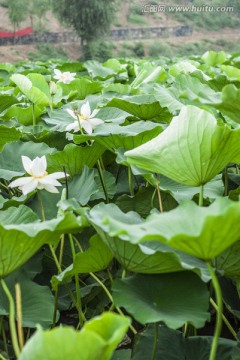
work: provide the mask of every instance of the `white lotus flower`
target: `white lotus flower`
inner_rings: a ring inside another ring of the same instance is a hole
[[[70,84],[75,78],[73,77],[77,74],[76,73],[66,72],[62,72],[58,69],[54,69],[55,76],[53,77],[59,81],[57,82],[62,82],[66,84]]]
[[[22,192],[25,195],[31,192],[36,189],[45,189],[50,192],[55,193],[59,192],[56,186],[62,186],[62,184],[56,180],[65,177],[65,172],[56,172],[48,175],[47,171],[46,173],[47,165],[46,157],[42,156],[41,158],[37,157],[33,160],[26,156],[21,156],[22,160],[23,166],[26,171],[30,176],[28,177],[22,177],[11,182],[9,185],[10,188],[18,187]]]
[[[68,125],[65,130],[69,131],[74,130],[74,132],[78,132],[80,130],[79,125],[80,123],[80,127],[84,129],[86,133],[91,134],[95,128],[97,126],[103,123],[104,123],[104,121],[100,119],[93,117],[100,111],[95,109],[91,114],[91,110],[88,100],[86,103],[82,105],[80,112],[80,114],[78,114],[72,110],[68,109],[67,110],[67,111],[72,117],[76,119],[73,123]]]

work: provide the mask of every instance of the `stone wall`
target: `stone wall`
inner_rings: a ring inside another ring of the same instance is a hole
[[[193,28],[190,26],[174,26],[172,27],[160,27],[138,28],[126,28],[116,29],[112,30],[108,39],[116,41],[119,40],[144,39],[145,38],[158,38],[172,36],[188,36],[192,34]],[[37,33],[19,37],[7,38],[0,38],[0,45],[20,45],[36,43],[73,43],[81,41],[75,32],[62,32],[60,33],[46,32],[43,33]]]

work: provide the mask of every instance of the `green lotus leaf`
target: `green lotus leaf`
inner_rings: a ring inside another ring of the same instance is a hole
[[[194,336],[184,337],[182,332],[164,327],[166,326],[159,325],[158,330],[158,337],[156,353],[156,360],[208,360],[210,352],[212,340],[213,338],[209,336]],[[134,347],[134,355],[132,360],[148,360],[151,358],[155,334],[155,326],[151,324],[146,327],[139,337]],[[230,357],[233,349],[237,348],[237,341],[221,338],[219,338],[217,351],[216,360],[226,360],[235,359]]]
[[[231,84],[229,84],[224,87],[222,91],[222,100],[220,104],[216,104],[215,107],[216,107],[224,114],[228,116],[238,123],[240,123],[240,89],[238,89],[235,85]]]
[[[94,140],[111,151],[115,152],[115,150],[121,147],[125,149],[131,149],[144,143],[157,136],[162,130],[162,126],[158,124],[151,122],[139,121],[130,125],[122,126],[115,124],[105,124],[100,126],[96,128],[95,132],[91,135],[76,135],[72,138],[76,144],[81,143],[87,140]]]
[[[46,82],[41,74],[34,74],[34,83],[38,84],[38,86],[37,87],[33,85],[32,81],[27,77],[23,75],[19,74],[15,74],[11,76],[11,80],[17,85],[20,90],[33,104],[45,106],[49,105],[49,99],[47,95],[41,90],[44,89],[45,91],[46,87],[42,85],[44,84],[42,83]],[[36,78],[40,79],[37,82]]]
[[[66,268],[63,272],[56,276],[52,277],[52,282],[53,290],[56,285],[61,283],[70,278],[76,274],[88,273],[92,273],[100,271],[106,269],[113,257],[109,249],[101,239],[98,235],[94,235],[90,240],[90,246],[88,250],[82,253],[76,254],[73,264]]]
[[[143,324],[162,321],[170,328],[176,329],[188,322],[197,328],[201,328],[210,317],[208,312],[209,302],[209,295],[206,284],[201,281],[197,275],[190,272],[181,272],[177,273],[152,275],[146,275],[138,274],[122,279],[114,280],[112,288],[114,304],[125,308],[127,312],[133,315],[136,320]]]
[[[221,171],[230,162],[234,162],[239,159],[240,148],[239,141],[240,129],[232,130],[224,123],[219,123],[211,113],[193,106],[187,106],[181,109],[179,116],[174,117],[170,125],[158,136],[152,140],[136,148],[125,153],[130,164],[134,164],[141,168],[154,172],[162,174],[180,183],[193,186],[198,186],[209,181]]]
[[[240,69],[237,68],[233,66],[227,65],[221,65],[220,67],[224,74],[225,73],[227,76],[231,81],[236,81],[234,80],[240,81]]]
[[[149,241],[159,241],[187,254],[197,257],[204,260],[208,260],[216,257],[239,239],[240,227],[239,217],[240,215],[240,203],[232,201],[226,198],[219,198],[207,208],[198,206],[192,201],[186,202],[180,205],[176,209],[160,214],[152,214],[144,221],[135,213],[131,217],[128,213],[128,222],[126,215],[118,211],[117,207],[112,205],[108,210],[104,210],[104,205],[99,205],[90,212],[89,218],[94,225],[95,217],[111,238],[117,236],[124,241],[129,241],[134,244]],[[99,217],[99,212],[100,208],[104,213],[100,221]]]
[[[74,80],[69,84],[60,83],[60,85],[63,90],[63,96],[67,96],[68,95],[72,92],[71,99],[74,99],[83,100],[90,94],[100,93],[102,88],[102,86],[100,82],[94,82],[88,79],[82,78],[80,79],[76,79]]]
[[[19,123],[26,126],[28,125],[32,125],[33,121],[33,110],[36,120],[39,120],[41,115],[45,113],[46,112],[45,108],[41,105],[34,105],[34,110],[32,105],[26,105],[26,103],[20,103],[18,104],[14,104],[12,107],[8,108],[4,115],[4,118],[8,120],[17,118],[18,123]]]
[[[159,103],[153,95],[144,95],[126,96],[126,95],[118,98],[114,98],[108,102],[107,107],[115,107],[123,110],[139,118],[144,120],[156,118],[161,119],[161,121],[167,122],[171,119],[171,115],[169,113],[166,108],[162,108]]]
[[[57,359],[62,360],[70,359],[73,360],[94,360],[98,359],[105,360],[110,360],[113,352],[119,343],[123,338],[130,324],[130,319],[113,313],[103,313],[101,316],[94,318],[84,325],[83,329],[79,332],[70,327],[60,327],[52,330],[44,331],[40,328],[37,331],[26,344],[21,353],[19,360],[40,360],[44,359],[53,360]]]
[[[14,127],[9,127],[4,125],[0,125],[0,135],[1,133],[0,142],[0,150],[1,152],[3,148],[6,143],[12,142],[18,140],[22,135],[21,131],[18,130]]]
[[[18,103],[18,102],[17,98],[12,95],[2,94],[0,96],[0,113],[2,113],[3,112],[14,104]]]
[[[67,213],[63,216],[48,221],[20,224],[18,222],[5,225],[0,223],[0,246],[1,250],[0,257],[0,277],[4,277],[25,263],[39,248],[45,244],[54,244],[58,243],[61,234],[75,231],[80,228],[80,222],[73,214]],[[19,213],[21,216],[22,209],[20,206]]]
[[[81,173],[85,165],[89,167],[93,167],[99,158],[105,150],[103,146],[95,142],[91,146],[87,146],[83,147],[73,144],[69,144],[65,146],[65,148],[61,151],[56,152],[52,154],[47,155],[47,159],[48,167],[49,172],[63,171],[64,166],[66,171],[69,175],[73,176]]]
[[[169,246],[155,242],[142,242],[138,244],[132,242],[139,241],[137,228],[144,226],[144,222],[136,213],[132,212],[125,214],[119,210],[117,206],[113,204],[106,205],[104,204],[99,204],[92,209],[88,216],[89,221],[94,227],[115,258],[120,262],[125,269],[134,272],[150,274],[156,273],[166,273],[186,270],[190,270],[196,273],[201,277],[203,281],[209,281],[210,277],[207,269],[205,263],[198,259],[171,248]],[[130,236],[130,240],[128,241],[128,229],[134,229]],[[135,238],[132,237],[135,230]],[[121,228],[124,233],[123,236],[121,232]],[[124,230],[127,230],[126,236]],[[112,227],[112,220],[114,224]]]
[[[215,66],[224,63],[228,58],[228,57],[226,53],[222,51],[220,52],[210,51],[208,51],[204,53],[201,59],[208,65],[211,66]]]

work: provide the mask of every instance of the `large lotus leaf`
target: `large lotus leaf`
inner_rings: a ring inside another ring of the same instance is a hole
[[[2,94],[0,94],[0,113],[1,113],[10,107],[14,104],[16,104],[18,102],[17,98],[12,95]]]
[[[1,133],[0,140],[0,150],[1,152],[3,148],[6,143],[12,142],[18,140],[22,135],[21,131],[18,130],[14,127],[9,127],[4,125],[0,125],[0,135]]]
[[[235,85],[231,84],[229,84],[224,87],[222,91],[222,102],[219,104],[214,105],[223,113],[223,114],[228,116],[238,123],[240,123],[240,89],[238,89]]]
[[[39,87],[34,86],[31,80],[27,77],[23,75],[19,74],[15,74],[11,76],[11,80],[17,85],[20,90],[33,104],[45,106],[49,105],[49,99],[46,94],[42,90],[43,86],[44,78],[41,74],[33,74],[35,75],[35,79],[36,81],[36,76],[41,78],[41,80],[39,80]]]
[[[151,139],[157,136],[162,130],[162,126],[158,124],[148,121],[149,122],[140,121],[129,125],[121,126],[114,124],[107,124],[97,127],[92,135],[75,135],[73,139],[76,144],[81,143],[87,140],[94,140],[111,151],[115,152],[115,150],[119,148],[130,149],[145,143]]]
[[[64,360],[68,359],[75,360],[94,360],[98,359],[105,360],[110,360],[114,350],[123,338],[130,324],[129,318],[123,317],[113,313],[103,313],[101,316],[93,319],[84,325],[83,329],[79,333],[70,327],[60,327],[45,332],[40,329],[32,336],[23,349],[21,354],[18,360],[40,360],[44,359],[51,360]]]
[[[174,86],[167,88],[164,86],[159,84],[155,84],[154,87],[155,98],[157,99],[162,107],[167,107],[170,113],[174,114],[175,115],[177,111],[182,109],[181,108],[185,105],[180,101],[179,100],[179,93],[178,91]]]
[[[210,66],[215,66],[224,63],[227,59],[228,57],[226,53],[222,51],[220,52],[210,51],[208,51],[204,53],[201,58],[206,64]]]
[[[23,103],[19,104],[16,104],[11,107],[6,111],[4,115],[4,119],[8,120],[10,119],[14,119],[16,118],[18,122],[19,123],[26,126],[28,125],[32,125],[33,123],[33,111],[34,109],[34,113],[36,120],[41,118],[39,117],[46,112],[45,108],[41,105],[35,105],[33,109],[33,107],[34,106]]]
[[[130,164],[134,164],[147,170],[162,174],[180,183],[193,186],[198,186],[209,181],[221,171],[228,163],[233,161],[238,158],[240,149],[239,142],[240,129],[232,130],[226,125],[218,122],[212,114],[206,111],[193,106],[187,106],[181,109],[179,116],[174,117],[170,125],[158,136],[152,140],[136,148],[125,153]]]
[[[21,204],[18,208],[12,207],[10,207],[6,210],[2,211],[0,211],[0,223],[5,225],[16,224],[26,224],[32,222],[38,221],[39,220],[37,216],[29,207],[22,205]]]
[[[66,213],[64,217],[58,217],[58,218],[43,222],[38,222],[22,224],[10,224],[6,225],[0,224],[0,246],[1,250],[0,255],[0,277],[6,276],[26,262],[40,247],[47,243],[52,244],[58,243],[61,234],[75,231],[80,228],[80,221],[72,214]],[[21,215],[21,208],[19,212]]]
[[[163,244],[155,242],[144,242],[140,244],[134,244],[129,241],[121,239],[121,235],[115,234],[111,231],[111,223],[102,220],[107,219],[109,215],[112,219],[120,220],[122,228],[125,229],[130,223],[134,228],[144,223],[139,222],[139,217],[135,215],[136,213],[130,212],[126,214],[122,213],[115,205],[111,204],[112,205],[99,204],[93,208],[90,212],[89,220],[110,250],[115,258],[120,262],[125,269],[133,272],[150,274],[159,273],[166,273],[187,270],[195,271],[204,281],[209,281],[210,277],[207,269],[205,263],[200,260],[193,257],[177,251]]]
[[[179,273],[148,275],[137,274],[123,279],[118,279],[113,282],[112,288],[114,304],[125,308],[127,312],[133,315],[136,320],[143,324],[162,321],[170,328],[176,329],[188,322],[197,328],[201,328],[210,317],[208,312],[209,302],[209,294],[206,285],[201,281],[197,275],[190,272],[179,272]]]
[[[98,78],[102,80],[112,77],[117,74],[117,71],[108,67],[103,66],[101,63],[95,60],[89,60],[84,63],[84,67],[88,70],[89,75],[93,78]]]
[[[199,106],[203,104],[209,104],[216,103],[220,102],[221,96],[220,92],[215,92],[211,87],[207,85],[202,83],[199,79],[190,75],[185,74],[181,74],[176,77],[175,89],[176,88],[178,92],[178,98],[186,104],[195,104]]]
[[[89,146],[84,147],[71,144],[66,145],[64,149],[53,154],[47,156],[48,168],[49,172],[63,171],[64,166],[66,171],[69,175],[73,176],[82,172],[84,166],[93,167],[99,158],[105,150],[103,146],[95,142]]]
[[[53,289],[56,284],[58,284],[63,282],[67,279],[71,278],[73,275],[83,273],[97,272],[106,269],[112,259],[112,254],[109,249],[101,239],[98,235],[94,235],[90,240],[90,246],[88,250],[82,253],[76,254],[73,264],[68,267],[61,273],[57,276],[53,277],[52,281]]]
[[[226,74],[228,78],[232,81],[240,81],[240,69],[237,68],[233,66],[227,65],[221,65],[220,67],[223,72],[224,73]]]
[[[134,80],[131,84],[132,87],[138,87],[143,84],[146,84],[151,82],[155,82],[155,83],[166,78],[166,73],[165,69],[161,66],[152,65],[151,63],[147,62],[146,62],[139,72]]]
[[[107,107],[115,107],[123,110],[141,119],[146,120],[156,118],[161,119],[161,121],[167,122],[171,119],[171,115],[169,113],[166,108],[162,108],[159,103],[153,95],[137,95],[133,96],[123,96],[118,98],[114,98],[108,102]]]
[[[158,338],[155,359],[160,360],[207,360],[209,357],[213,338],[209,336],[192,336],[185,338],[183,334],[179,331],[173,330],[159,324],[158,331]],[[139,336],[134,347],[134,355],[132,360],[147,360],[151,359],[153,348],[155,332],[155,326],[149,325]],[[216,355],[216,360],[232,360],[231,355],[232,351],[237,347],[237,342],[231,340],[220,338],[218,342],[217,354]]]
[[[109,207],[103,214],[101,221],[102,226],[104,226],[109,236],[113,237],[117,236],[121,239],[133,243],[141,243],[145,241],[159,241],[188,254],[206,260],[212,259],[217,256],[239,239],[240,227],[239,217],[240,215],[240,203],[232,201],[226,198],[219,198],[207,208],[198,206],[192,201],[186,202],[180,205],[176,209],[160,214],[151,214],[144,222],[134,214],[134,217],[128,214],[129,222],[126,221],[126,215],[121,212],[117,211],[115,205],[101,205],[102,208]],[[95,208],[90,213],[90,220],[93,221],[95,214]]]
[[[26,272],[21,269],[9,275],[5,280],[8,288],[12,294],[13,297],[15,297],[15,285],[17,281],[20,285],[21,293],[22,323],[23,327],[28,327],[35,328],[36,324],[40,324],[42,327],[47,328],[51,326],[53,317],[54,309],[54,298],[48,286],[41,286],[31,280]],[[1,287],[0,288],[0,296],[1,300],[0,309],[0,315],[9,315],[9,302]]]
[[[100,82],[95,82],[85,78],[80,78],[82,79],[76,79],[74,80],[69,84],[60,83],[61,86],[63,90],[63,94],[64,96],[69,94],[72,90],[72,94],[71,98],[81,100],[85,99],[89,94],[93,94],[101,92],[102,86]]]
[[[240,278],[240,264],[239,260],[240,252],[240,241],[238,241],[230,247],[215,259],[215,265],[216,269],[224,271],[225,276],[235,280],[239,280]]]
[[[31,81],[32,85],[38,89],[45,94],[48,99],[50,99],[51,94],[50,93],[50,88],[45,78],[42,74],[36,73],[29,73],[27,76],[27,78]]]
[[[3,150],[0,154],[0,177],[10,181],[13,177],[25,175],[25,171],[23,167],[21,157],[22,155],[27,156],[32,159],[36,158],[35,157],[53,153],[55,150],[48,147],[46,144],[42,143],[26,142],[18,141],[6,144]]]

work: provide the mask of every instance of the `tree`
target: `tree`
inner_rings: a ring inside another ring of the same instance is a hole
[[[44,30],[44,27],[41,20],[43,19],[47,11],[50,10],[51,6],[50,5],[49,0],[28,0],[28,12],[30,19],[32,28],[35,24],[36,26],[36,20],[38,20],[38,30]]]
[[[53,0],[52,3],[54,12],[58,17],[61,21],[72,26],[80,37],[82,50],[86,44],[101,37],[108,32],[113,21],[116,10],[116,0],[92,0],[88,1],[84,0]]]
[[[25,20],[27,16],[27,4],[26,0],[8,0],[8,4],[7,2],[8,8],[8,13],[9,19],[14,28],[14,32],[15,32],[17,27],[19,26],[21,22]]]

